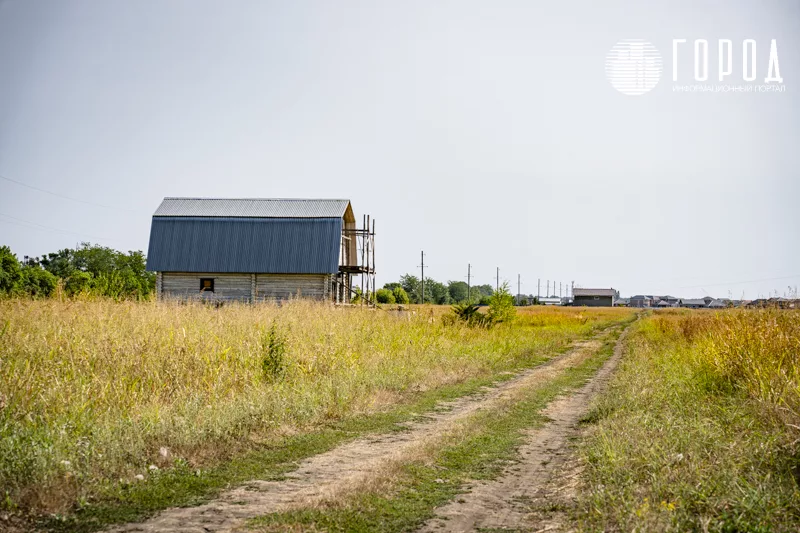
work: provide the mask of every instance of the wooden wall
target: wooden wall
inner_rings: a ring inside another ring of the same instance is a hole
[[[310,298],[319,300],[328,299],[331,291],[330,275],[324,274],[256,274],[256,300],[286,299],[299,297],[304,298]]]
[[[291,298],[309,298],[319,300],[333,299],[333,276],[326,274],[270,274],[230,273],[184,273],[164,272],[157,274],[161,281],[161,291],[158,295],[162,299],[179,298],[198,298],[220,300],[258,301],[263,300],[283,300]],[[214,293],[200,293],[200,278],[214,278]]]
[[[238,300],[249,301],[251,296],[251,274],[219,273],[183,273],[163,272],[162,277],[162,290],[161,297],[165,299],[174,298],[200,298],[220,300]],[[214,293],[200,293],[200,278],[214,278]]]

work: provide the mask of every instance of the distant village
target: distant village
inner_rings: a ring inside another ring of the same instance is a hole
[[[698,298],[682,298],[669,295],[636,295],[626,298],[620,297],[619,292],[613,288],[605,289],[574,288],[571,296],[564,297],[554,296],[537,298],[538,303],[544,305],[598,306],[607,307],[664,308],[717,309],[721,309],[737,307],[773,307],[789,309],[800,308],[800,299],[780,297],[762,298],[752,300],[706,297]]]

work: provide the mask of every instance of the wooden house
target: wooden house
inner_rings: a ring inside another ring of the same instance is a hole
[[[362,275],[361,285],[366,291],[374,292],[374,220],[370,229],[368,217],[364,216],[364,227],[358,229],[350,201],[345,199],[265,199],[165,198],[153,216],[147,260],[147,269],[156,272],[156,294],[158,298],[191,298],[244,301],[277,300],[299,297],[343,303],[349,302],[353,293],[353,276]]]
[[[605,306],[610,307],[614,306],[619,295],[618,291],[612,289],[573,288],[573,306]]]

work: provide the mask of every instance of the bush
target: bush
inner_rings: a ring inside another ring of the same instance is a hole
[[[489,316],[480,312],[478,305],[467,303],[452,305],[452,310],[455,317],[471,326],[482,326],[489,327],[493,324]]]
[[[17,258],[7,246],[0,246],[0,294],[9,295],[16,291],[22,276],[20,264]]]
[[[395,303],[395,299],[394,295],[392,291],[388,289],[383,288],[377,290],[375,294],[376,295],[376,299],[378,303],[387,304],[391,304]]]
[[[277,328],[275,322],[271,326],[268,334],[262,336],[262,346],[263,350],[262,367],[262,371],[264,378],[268,381],[272,381],[282,376],[285,370],[286,341],[284,337]]]
[[[398,286],[393,289],[393,295],[396,303],[406,305],[404,304],[409,304],[410,300],[407,292],[400,286]]]
[[[58,285],[58,278],[51,273],[43,269],[37,265],[28,265],[21,268],[21,275],[20,288],[21,292],[34,297],[41,296],[45,297],[50,296]]]
[[[492,323],[507,322],[513,320],[516,314],[515,304],[515,300],[514,296],[510,294],[508,284],[504,283],[489,299],[489,307],[488,316]]]

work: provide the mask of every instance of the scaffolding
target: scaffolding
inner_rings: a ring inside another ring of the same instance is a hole
[[[375,220],[364,214],[361,228],[343,228],[342,233],[343,242],[355,240],[356,258],[351,257],[349,263],[339,266],[340,278],[339,283],[343,285],[343,289],[348,295],[346,302],[359,294],[352,288],[352,277],[360,275],[360,287],[361,291],[360,304],[372,306],[376,305],[375,296]]]

